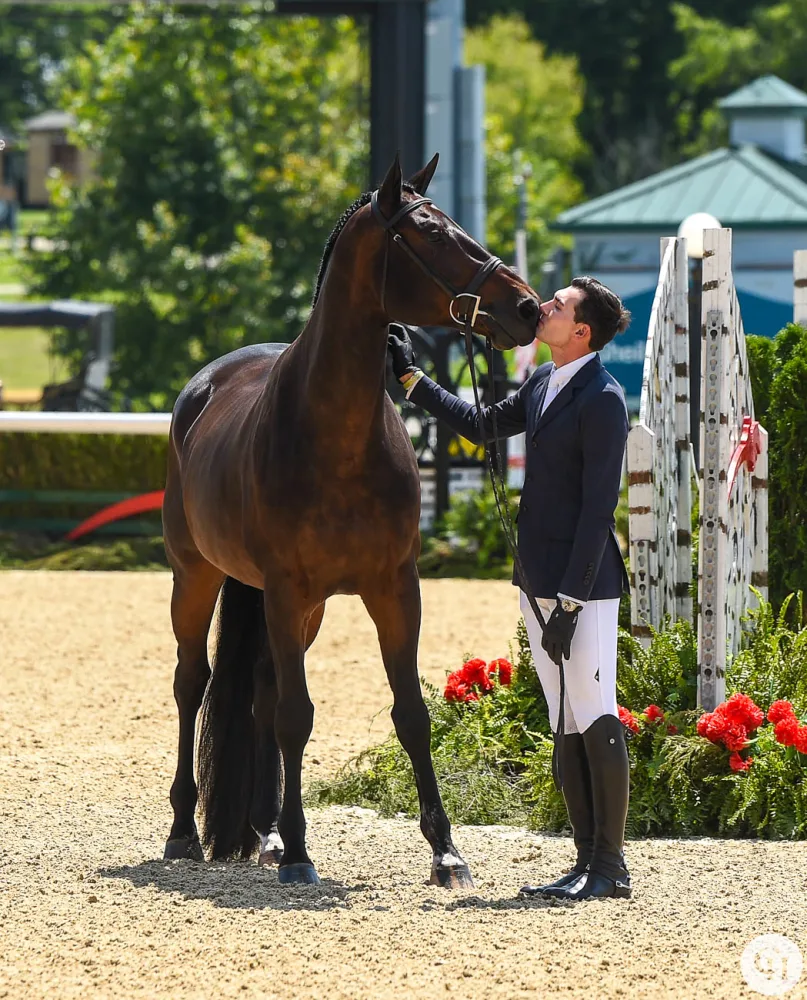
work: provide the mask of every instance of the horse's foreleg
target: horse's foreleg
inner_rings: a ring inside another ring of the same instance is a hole
[[[421,828],[433,851],[431,883],[454,887],[472,887],[473,883],[468,867],[453,844],[450,825],[441,800],[430,754],[430,719],[421,692],[417,668],[417,655],[421,609],[419,583],[414,565],[404,568],[391,586],[361,596],[376,625],[383,659],[394,699],[392,717],[399,740],[412,762],[421,807]]]
[[[280,883],[299,883],[316,884],[320,881],[306,850],[305,839],[306,824],[302,805],[301,782],[302,757],[313,727],[314,708],[307,689],[304,666],[304,655],[308,620],[312,611],[301,601],[295,601],[290,593],[267,587],[265,591],[265,604],[268,635],[277,678],[277,700],[275,710],[274,735],[283,757],[284,783],[283,801],[277,826],[283,845],[283,853],[280,861],[279,878]]]
[[[174,681],[174,692],[179,718],[179,737],[176,775],[170,791],[170,799],[174,812],[174,820],[165,849],[165,858],[189,858],[204,860],[194,818],[198,794],[194,776],[194,749],[196,720],[210,674],[207,652],[207,641],[210,624],[223,577],[217,569],[200,558],[196,564],[175,570],[171,609],[172,624],[177,641],[177,664]]]

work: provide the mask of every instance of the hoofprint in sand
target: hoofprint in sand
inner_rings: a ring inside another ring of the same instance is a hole
[[[171,815],[167,799],[175,758],[176,719],[171,690],[174,650],[168,615],[169,574],[0,573],[0,997],[234,997],[291,998],[484,997],[753,997],[740,972],[741,951],[757,934],[783,933],[807,952],[807,844],[692,840],[630,842],[627,850],[636,889],[633,900],[573,905],[516,899],[518,885],[556,875],[570,856],[570,841],[506,828],[458,827],[456,838],[472,869],[477,888],[457,894],[428,885],[430,853],[415,821],[378,818],[367,810],[338,808],[308,812],[310,849],[324,883],[318,887],[279,887],[276,871],[252,865],[158,861]],[[357,599],[333,598],[320,636],[308,657],[310,688],[318,712],[304,767],[306,781],[326,775],[389,731],[389,696],[372,624]],[[421,672],[437,683],[469,653],[490,659],[507,654],[519,614],[515,591],[506,582],[424,581]],[[807,997],[807,973],[787,997]]]

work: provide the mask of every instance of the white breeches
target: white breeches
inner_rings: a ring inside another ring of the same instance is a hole
[[[565,684],[565,733],[584,732],[594,721],[606,714],[618,715],[616,691],[617,635],[619,599],[589,601],[579,613],[576,630],[571,645],[571,657],[564,662]],[[551,661],[541,645],[542,633],[524,593],[520,591],[520,603],[529,637],[533,661],[548,704],[550,722],[553,732],[557,732],[560,700],[560,675],[558,666]],[[556,606],[556,600],[537,599],[546,622]]]

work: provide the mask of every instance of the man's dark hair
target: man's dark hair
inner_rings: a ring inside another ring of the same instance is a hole
[[[580,289],[583,293],[582,299],[575,308],[575,321],[589,325],[591,330],[590,345],[592,351],[599,351],[611,341],[615,335],[624,331],[630,323],[631,315],[617,295],[595,278],[590,276],[580,276],[571,280],[571,286]]]

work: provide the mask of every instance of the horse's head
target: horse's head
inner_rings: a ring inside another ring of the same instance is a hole
[[[394,162],[373,199],[372,211],[377,225],[385,232],[379,293],[382,307],[389,319],[420,326],[463,326],[467,317],[475,332],[488,337],[496,348],[503,350],[531,343],[536,336],[540,299],[530,286],[474,240],[455,222],[423,197],[439,161],[436,156],[404,185],[399,159]]]

